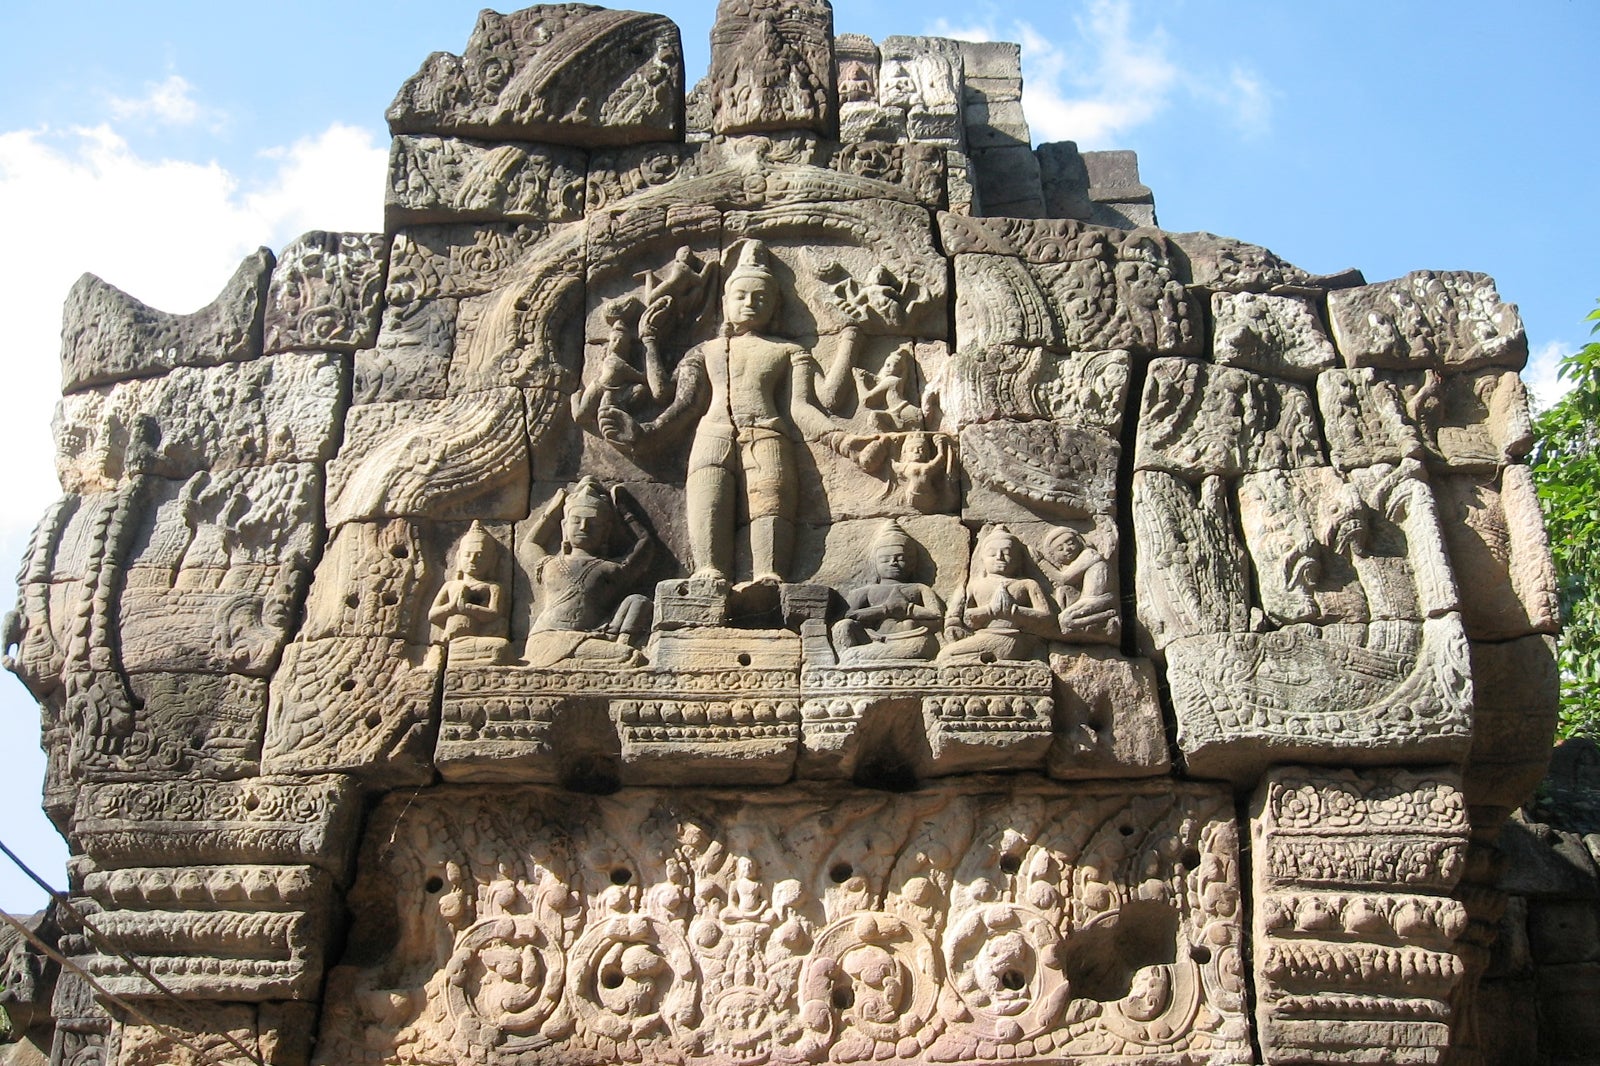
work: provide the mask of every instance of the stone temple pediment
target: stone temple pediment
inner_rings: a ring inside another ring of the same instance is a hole
[[[55,993],[61,1063],[190,1062],[184,1041],[277,1064],[1288,1063],[1435,1062],[1470,1039],[1494,834],[1538,779],[1554,716],[1555,584],[1532,483],[1521,320],[1483,274],[1422,270],[1392,281],[1307,273],[1255,244],[1161,229],[1131,153],[1030,144],[1016,45],[836,35],[826,0],[723,0],[705,80],[687,88],[677,27],[664,17],[570,3],[481,16],[462,53],[434,52],[394,98],[384,233],[317,233],[247,258],[214,303],[188,316],[163,313],[87,274],[67,297],[56,457],[64,494],[41,521],[24,563],[7,660],[44,707],[47,811],[73,844],[72,901],[95,925],[61,941],[77,966]]]

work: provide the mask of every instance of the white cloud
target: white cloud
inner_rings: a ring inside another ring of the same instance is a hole
[[[1531,352],[1528,364],[1521,374],[1530,395],[1530,403],[1536,413],[1548,408],[1572,389],[1572,383],[1558,377],[1559,365],[1562,358],[1578,349],[1579,345],[1559,340],[1549,342]]]
[[[1126,146],[1128,133],[1170,108],[1180,93],[1223,113],[1224,120],[1245,136],[1259,135],[1270,126],[1272,92],[1252,71],[1237,65],[1227,69],[1187,68],[1174,59],[1166,31],[1158,24],[1144,26],[1136,16],[1135,0],[1095,0],[1061,32],[1042,33],[1026,21],[956,25],[938,19],[928,33],[968,40],[1017,40],[1022,46],[1025,109],[1035,141],[1073,140],[1084,150]]]
[[[146,93],[139,97],[125,97],[113,96],[107,101],[113,117],[120,121],[148,121],[179,126],[195,124],[207,113],[192,96],[193,86],[183,77],[175,73],[158,83],[147,83]]]
[[[5,390],[0,395],[0,454],[16,457],[6,493],[0,496],[0,534],[30,527],[58,492],[46,457],[54,452],[47,427],[59,386],[58,352],[61,304],[80,273],[93,272],[158,309],[191,312],[214,298],[244,255],[262,243],[277,250],[304,229],[381,229],[382,182],[387,153],[365,131],[337,124],[270,155],[261,178],[250,183],[215,162],[143,158],[110,124],[61,132],[43,128],[0,132],[0,230],[9,238],[0,262],[0,291],[7,293],[10,358]]]

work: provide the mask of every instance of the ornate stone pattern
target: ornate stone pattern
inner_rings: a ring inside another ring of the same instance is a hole
[[[369,965],[334,970],[318,1062],[381,1062],[370,1041],[380,1031],[401,1055],[503,1063],[532,1054],[592,1062],[673,1057],[692,1062],[853,1062],[885,1058],[937,1062],[1008,1055],[1024,1061],[1109,1061],[1150,1054],[1247,1063],[1236,837],[1227,795],[1208,788],[1063,789],[1021,779],[905,796],[794,787],[731,800],[716,793],[631,791],[607,800],[530,789],[453,790],[408,804],[395,797],[378,814],[364,881],[357,885],[359,943],[378,933],[386,945]],[[426,990],[413,999],[387,993],[396,983]]]
[[[315,230],[300,237],[284,250],[278,261],[268,291],[264,327],[264,351],[271,352],[306,349],[351,351],[371,345],[376,332],[383,288],[385,241],[383,234],[332,233]]]
[[[63,492],[29,542],[3,652],[42,705],[46,809],[72,844],[72,898],[210,1017],[114,1018],[75,980],[58,984],[56,1062],[175,1063],[230,1034],[275,1066],[327,1063],[878,1062],[1249,1062],[1252,1037],[1274,1062],[1442,1061],[1446,1025],[1465,1035],[1495,911],[1491,841],[1536,776],[1554,713],[1556,586],[1526,458],[1531,446],[1520,321],[1483,275],[1427,272],[1369,285],[1357,271],[1312,276],[1255,244],[1160,230],[1133,153],[1030,145],[1016,44],[835,36],[824,0],[724,0],[713,27],[711,73],[685,98],[678,31],[663,17],[566,3],[482,16],[461,54],[434,53],[395,98],[384,234],[307,233],[282,252],[251,255],[209,308],[171,316],[86,276],[67,300],[56,433]],[[1315,825],[1262,806],[1254,902],[1242,899],[1230,803],[1267,777],[1261,793],[1318,806]],[[101,942],[68,930],[68,950],[117,989],[167,1010]],[[347,897],[356,805],[380,812],[364,836],[363,885]],[[1462,796],[1473,810],[1471,855],[1459,851]],[[350,962],[322,983],[328,946]]]
[[[548,4],[505,15],[482,11],[462,56],[436,51],[399,91],[387,114],[391,131],[398,134],[430,133],[587,146],[673,139],[680,135],[683,82],[682,50],[677,27],[665,17],[577,4]]]
[[[1452,993],[1464,970],[1456,945],[1468,922],[1464,906],[1448,895],[1465,868],[1469,826],[1457,776],[1451,773],[1318,771],[1290,768],[1270,772],[1256,793],[1252,816],[1256,900],[1254,923],[1258,1031],[1266,1063],[1389,1061],[1399,1063],[1435,1063],[1448,1045]]]

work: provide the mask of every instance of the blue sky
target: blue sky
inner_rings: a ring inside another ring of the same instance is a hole
[[[1314,272],[1359,267],[1374,281],[1422,268],[1480,270],[1496,276],[1503,295],[1521,306],[1536,360],[1527,377],[1549,398],[1554,358],[1588,339],[1582,319],[1600,295],[1600,217],[1595,194],[1600,6],[1583,0],[1533,0],[1512,14],[1505,3],[1350,2],[1315,4],[1181,0],[897,4],[836,0],[837,32],[925,33],[1022,41],[1026,105],[1036,141],[1075,139],[1084,148],[1135,148],[1167,229],[1203,229],[1259,243]],[[9,5],[0,10],[0,299],[8,326],[9,376],[0,396],[0,447],[9,460],[8,492],[0,496],[0,600],[13,600],[9,575],[32,525],[54,494],[48,425],[56,390],[59,304],[77,274],[89,269],[159,307],[186,312],[209,301],[242,255],[261,243],[277,249],[305,229],[380,229],[385,106],[431,50],[461,51],[480,4],[453,1],[323,3],[260,6],[189,3]],[[37,809],[43,758],[36,752],[37,710],[18,681],[0,677],[0,838],[60,885],[65,850]],[[673,17],[683,31],[690,84],[705,70],[713,2],[640,4]],[[14,871],[0,867],[0,909],[32,910],[43,896]]]

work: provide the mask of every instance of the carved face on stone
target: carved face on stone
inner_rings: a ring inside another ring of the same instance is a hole
[[[1062,566],[1075,560],[1084,550],[1086,545],[1081,535],[1076,530],[1062,527],[1051,532],[1044,545],[1045,556],[1053,565]]]
[[[873,563],[879,579],[883,581],[902,582],[906,580],[909,570],[908,547],[903,543],[887,541],[876,545],[873,551]]]
[[[724,291],[724,318],[736,333],[747,333],[765,328],[771,321],[777,307],[776,287],[771,278],[753,274],[742,274],[731,279]]]
[[[1002,531],[990,535],[983,543],[980,553],[980,562],[987,574],[1006,577],[1014,576],[1020,563],[1020,546],[1013,535]]]
[[[579,499],[569,502],[564,512],[562,528],[564,541],[573,549],[593,553],[601,551],[606,543],[610,532],[609,517],[602,508],[586,500]]]

